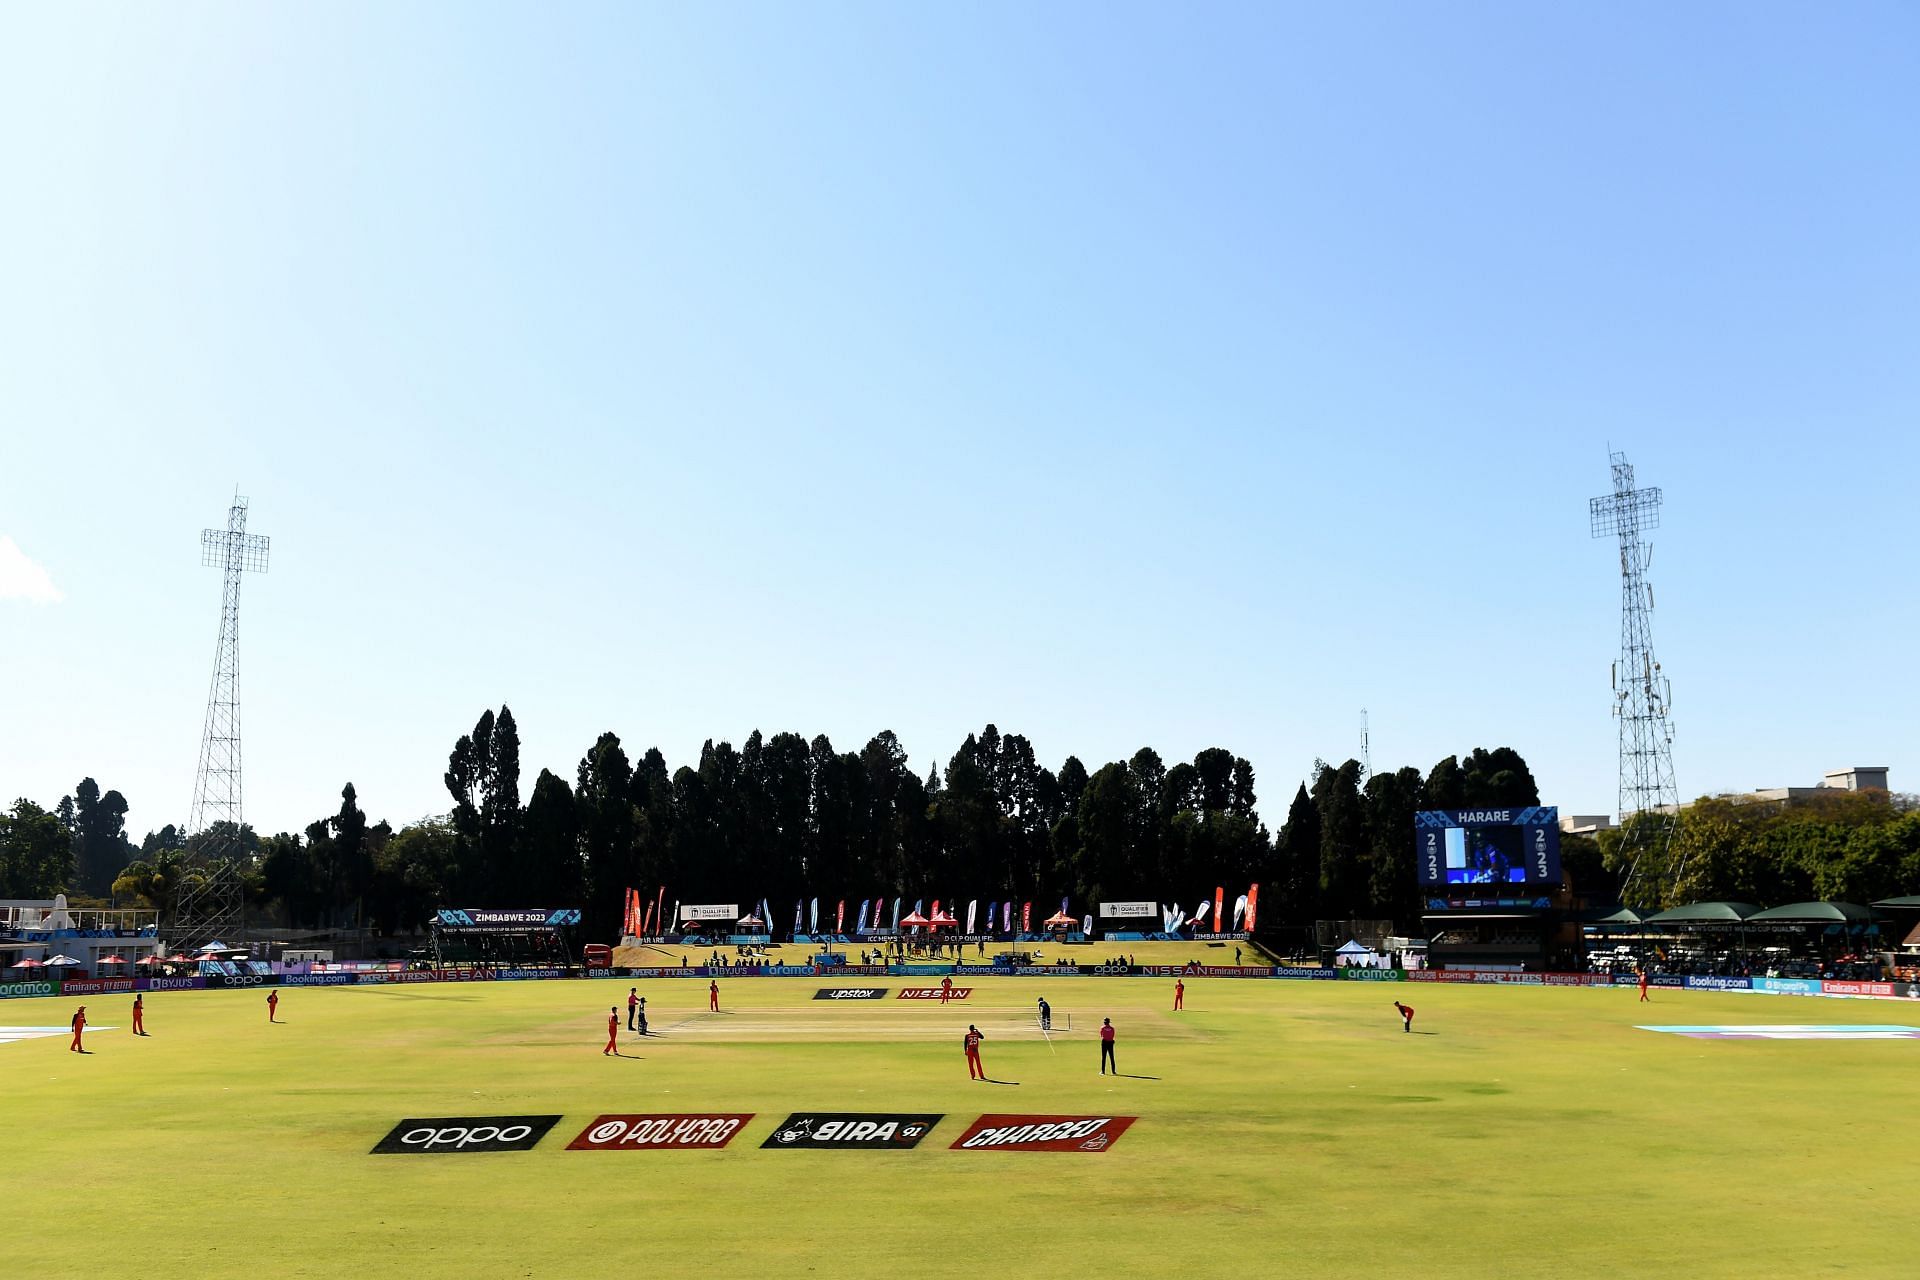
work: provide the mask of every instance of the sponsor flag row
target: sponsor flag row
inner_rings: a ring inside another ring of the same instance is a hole
[[[987,1113],[972,1122],[948,1145],[950,1150],[1097,1153],[1109,1149],[1138,1118],[1131,1116]],[[598,1115],[565,1146],[568,1151],[716,1150],[726,1148],[754,1117],[753,1113],[640,1113]],[[531,1150],[563,1119],[558,1115],[516,1115],[510,1116],[411,1118],[400,1121],[372,1148],[371,1154],[469,1154]],[[942,1113],[793,1112],[760,1142],[761,1149],[832,1150],[905,1150],[917,1147],[945,1117]]]

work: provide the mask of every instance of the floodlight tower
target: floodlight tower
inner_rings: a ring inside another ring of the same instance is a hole
[[[1654,598],[1646,576],[1652,548],[1641,534],[1658,527],[1662,493],[1658,487],[1636,487],[1634,469],[1622,452],[1610,454],[1613,492],[1590,500],[1591,536],[1617,538],[1622,579],[1621,651],[1613,669],[1614,714],[1618,721],[1618,805],[1624,832],[1621,850],[1627,869],[1622,885],[1623,898],[1634,885],[1646,855],[1656,855],[1655,865],[1664,867],[1678,815],[1678,793],[1671,753],[1672,731],[1668,718],[1672,689],[1654,653],[1651,625]]]
[[[170,926],[176,947],[237,935],[242,927],[243,885],[238,858],[244,851],[239,837],[243,821],[243,802],[240,709],[237,676],[237,648],[240,589],[244,571],[267,571],[270,539],[246,532],[248,499],[235,493],[225,529],[205,529],[202,535],[203,565],[223,569],[224,585],[221,619],[187,835],[200,838],[195,846],[196,873],[184,881]]]

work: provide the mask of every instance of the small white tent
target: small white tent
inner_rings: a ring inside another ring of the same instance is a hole
[[[1349,941],[1335,952],[1335,966],[1362,967],[1377,967],[1380,963],[1381,958],[1376,952],[1354,940]]]

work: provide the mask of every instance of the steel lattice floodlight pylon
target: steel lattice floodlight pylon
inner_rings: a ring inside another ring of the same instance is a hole
[[[239,936],[243,925],[243,881],[237,859],[242,855],[243,800],[240,709],[237,674],[238,625],[241,578],[246,571],[267,571],[270,539],[246,532],[248,499],[236,494],[229,510],[227,528],[202,531],[203,564],[224,570],[222,613],[191,810],[187,830],[195,851],[193,872],[181,886],[170,928],[176,946]]]
[[[1622,452],[1610,454],[1613,491],[1590,501],[1591,536],[1618,540],[1622,581],[1621,649],[1613,670],[1614,714],[1618,721],[1618,805],[1623,828],[1621,855],[1628,868],[1622,886],[1623,898],[1634,886],[1647,855],[1656,854],[1654,865],[1663,868],[1677,822],[1678,794],[1671,754],[1672,729],[1668,719],[1672,690],[1654,653],[1651,626],[1653,595],[1646,576],[1652,550],[1641,534],[1658,527],[1662,490],[1636,487],[1634,469]]]

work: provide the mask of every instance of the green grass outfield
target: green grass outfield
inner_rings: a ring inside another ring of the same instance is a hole
[[[1920,1041],[1701,1041],[1637,1030],[1636,1023],[1920,1023],[1906,1003],[1664,991],[1642,1006],[1631,990],[1195,979],[1177,1016],[1166,978],[975,978],[966,1004],[813,1001],[822,979],[722,979],[724,1014],[706,1016],[704,979],[641,982],[659,1039],[622,1037],[623,1059],[601,1056],[607,1007],[624,1003],[627,981],[533,982],[284,990],[281,1026],[266,1025],[263,991],[162,993],[148,998],[149,1039],[128,1034],[130,996],[88,998],[91,1056],[68,1054],[64,1036],[0,1044],[0,1258],[9,1274],[44,1276],[586,1276],[670,1273],[945,1277],[1017,1274],[1379,1276],[1912,1276],[1920,1266]],[[879,1152],[764,1150],[758,1145],[793,1110],[943,1111],[947,1117],[917,1150]],[[1130,1132],[1100,1154],[949,1151],[954,1136],[984,1111],[1139,1115]],[[495,1154],[372,1156],[368,1150],[403,1117],[563,1113],[537,1150]],[[568,1152],[565,1144],[598,1113],[680,1111],[755,1112],[728,1150]],[[79,1000],[0,1003],[0,1025],[61,1025]],[[985,1064],[1000,1084],[969,1083],[958,1042],[968,1020],[986,1030]],[[1101,1078],[1092,1026],[1113,1017],[1125,1079]],[[1040,993],[1075,1030],[1042,1041],[1029,1014]],[[1398,996],[1418,1007],[1414,1035],[1403,1034],[1390,1003]],[[920,986],[938,979],[872,978],[843,985]]]

